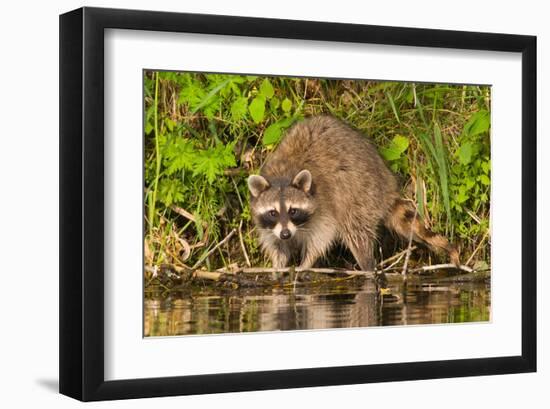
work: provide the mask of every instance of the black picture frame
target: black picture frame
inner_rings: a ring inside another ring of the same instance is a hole
[[[81,8],[60,16],[60,327],[60,393],[83,401],[102,400],[318,386],[531,372],[536,370],[536,37],[532,36],[423,29],[211,15],[91,8]],[[521,329],[522,351],[520,356],[501,356],[484,358],[316,368],[107,381],[104,377],[104,61],[104,30],[108,28],[310,40],[511,52],[522,53],[522,216]]]

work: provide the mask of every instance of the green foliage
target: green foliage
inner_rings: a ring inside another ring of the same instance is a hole
[[[249,106],[249,112],[254,122],[257,124],[261,123],[264,119],[265,111],[265,98],[260,95],[253,99]]]
[[[276,122],[272,123],[271,125],[266,128],[262,141],[264,145],[269,145],[278,143],[283,133],[295,120],[295,117],[285,118]]]
[[[454,212],[462,215],[467,214],[471,218],[469,212],[478,213],[480,209],[485,209],[489,207],[490,181],[490,146],[489,141],[490,115],[486,110],[480,110],[472,115],[464,126],[460,136],[461,142],[460,146],[456,152],[457,163],[453,166],[451,179],[453,195],[452,203]],[[464,238],[477,234],[487,229],[489,221],[486,219],[475,225],[470,224],[467,217],[463,217],[456,226],[459,235]]]
[[[392,140],[389,146],[384,148],[384,147],[379,149],[382,156],[385,160],[389,162],[391,168],[395,173],[399,170],[406,170],[408,163],[408,158],[405,154],[410,143],[409,138],[401,135],[396,135]]]
[[[193,176],[205,176],[210,184],[212,184],[216,178],[222,176],[226,168],[236,166],[236,161],[233,152],[234,143],[229,143],[225,145],[220,144],[215,147],[208,148],[197,152],[193,164]]]
[[[371,139],[392,170],[402,176],[405,196],[414,199],[419,213],[431,228],[454,237],[466,254],[471,253],[489,228],[490,162],[490,87],[316,79],[168,72],[147,72],[144,76],[145,199],[148,230],[146,238],[151,253],[149,263],[156,264],[167,261],[178,264],[183,251],[182,242],[188,243],[191,251],[185,264],[192,265],[242,222],[243,244],[253,265],[265,264],[251,224],[246,177],[257,170],[291,125],[305,116],[330,113],[360,130]],[[212,253],[205,261],[210,269],[234,262],[243,263],[242,247],[232,241]],[[489,262],[490,253],[488,249],[477,252],[478,261]]]

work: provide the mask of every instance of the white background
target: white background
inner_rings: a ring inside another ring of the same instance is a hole
[[[3,96],[0,100],[2,149],[0,162],[2,226],[2,294],[0,298],[2,338],[0,348],[0,403],[5,407],[72,407],[79,404],[71,399],[57,395],[58,293],[58,48],[58,14],[83,4],[72,1],[59,1],[54,4],[22,2],[3,7],[1,76]],[[550,85],[544,72],[549,71],[550,33],[543,2],[525,1],[519,3],[460,1],[443,8],[440,2],[382,2],[364,3],[351,1],[303,3],[282,0],[268,3],[233,0],[229,2],[203,0],[196,3],[135,1],[90,2],[86,5],[228,14],[435,28],[534,34],[539,36],[538,95],[539,133],[539,272],[538,276],[539,312],[539,373],[531,374],[378,384],[171,398],[92,404],[88,406],[143,407],[154,405],[160,407],[269,407],[305,404],[328,408],[345,403],[368,405],[463,408],[476,407],[542,406],[550,401],[546,385],[550,382],[550,363],[544,349],[549,320],[543,325],[550,304],[541,297],[550,290],[544,275],[542,232],[550,227],[541,210],[549,192],[542,176],[550,170],[550,164],[541,157],[547,144],[541,136],[549,133],[549,122],[541,113],[550,111],[550,103],[542,98],[550,92]]]
[[[106,250],[105,277],[106,380],[121,379],[300,368],[521,355],[521,257],[507,257],[521,247],[521,194],[509,195],[521,191],[521,118],[516,113],[521,111],[521,59],[518,53],[495,53],[388,46],[264,39],[239,38],[224,36],[139,32],[124,30],[109,30],[105,42],[105,139],[107,156],[105,174]],[[142,67],[199,71],[243,72],[277,74],[423,81],[492,84],[492,196],[492,304],[491,323],[474,323],[455,325],[351,329],[343,331],[297,331],[271,334],[263,333],[192,337],[142,338],[142,259],[136,256],[142,250],[142,139]],[[406,339],[411,347],[403,348],[402,339]],[[258,357],[259,350],[272,352]]]

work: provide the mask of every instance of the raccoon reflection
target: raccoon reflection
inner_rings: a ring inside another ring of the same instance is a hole
[[[263,250],[276,268],[286,267],[292,260],[299,260],[299,267],[311,268],[317,260],[325,255],[334,243],[340,242],[349,249],[362,270],[373,270],[375,266],[373,250],[377,239],[378,227],[383,226],[407,239],[412,232],[413,240],[425,245],[436,253],[447,252],[454,264],[459,264],[458,251],[442,236],[426,229],[410,202],[401,198],[396,177],[388,168],[373,145],[361,134],[335,118],[328,116],[318,116],[301,121],[290,128],[277,148],[262,167],[260,175],[250,175],[248,182],[251,198],[251,210]]]

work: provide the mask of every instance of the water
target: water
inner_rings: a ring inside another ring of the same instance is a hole
[[[490,286],[485,283],[409,283],[405,289],[402,284],[392,284],[381,294],[372,282],[346,283],[316,287],[293,287],[245,290],[197,289],[146,297],[144,307],[144,336],[159,336],[291,330],[403,325],[490,321]]]

